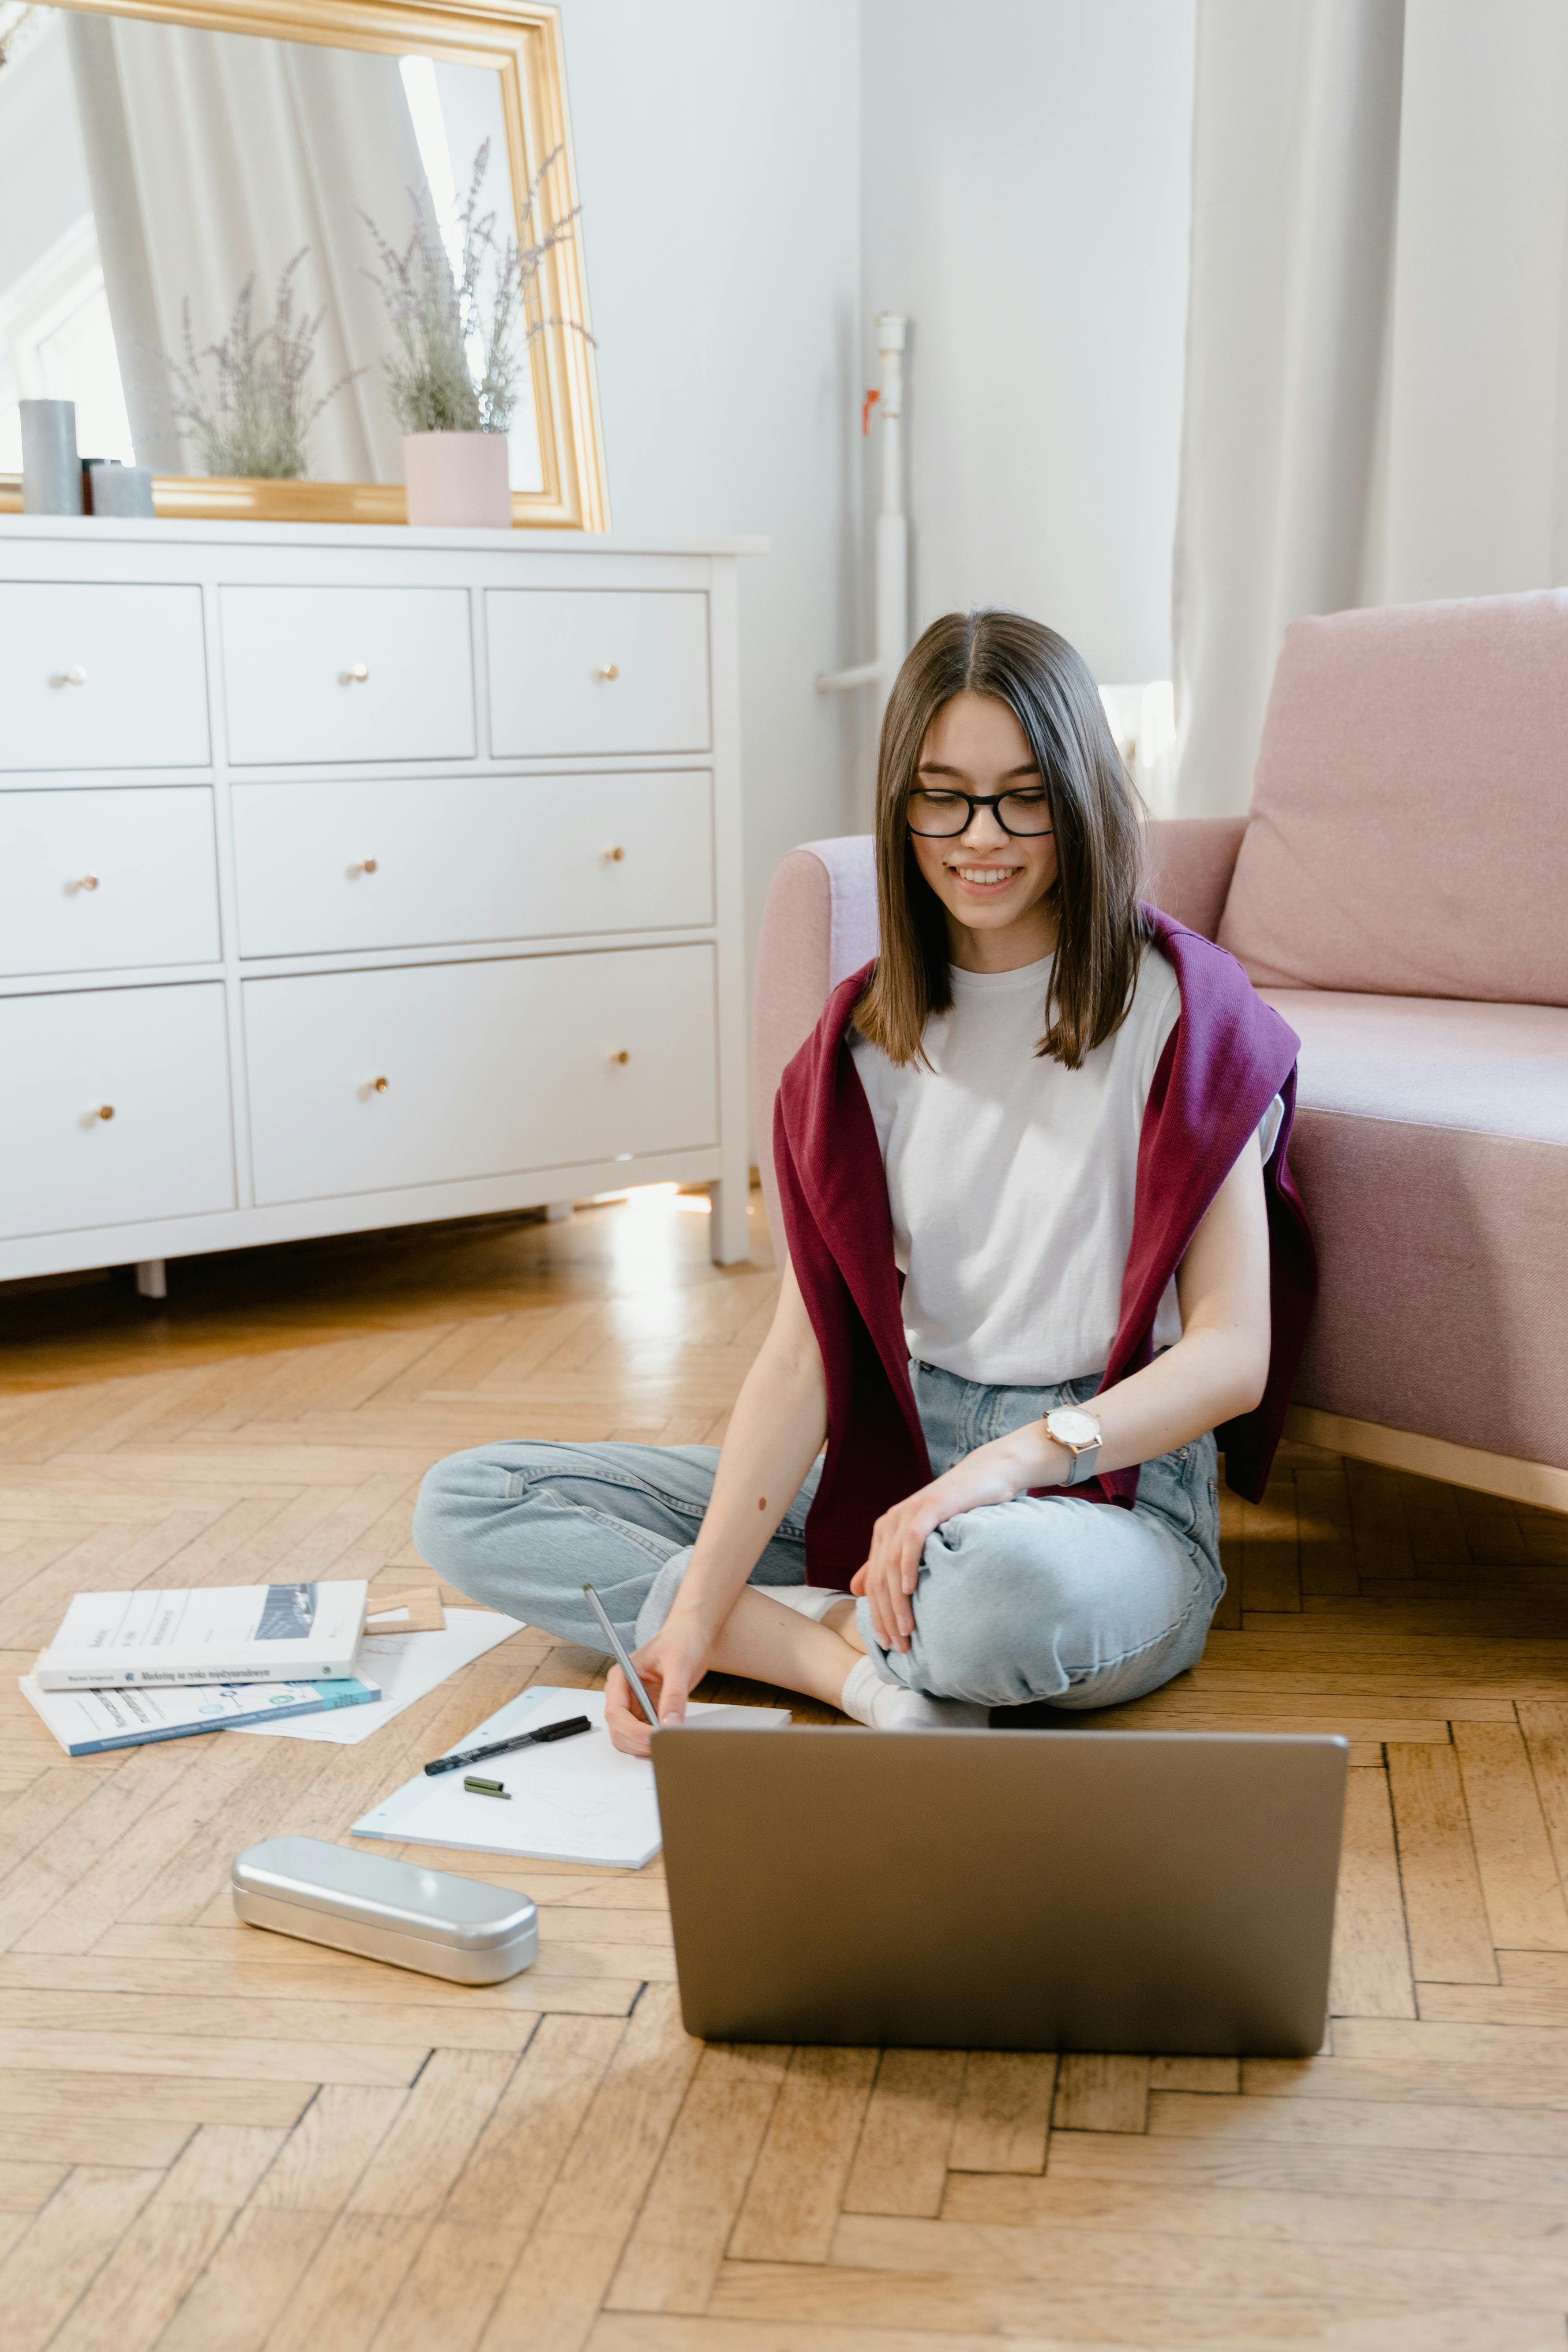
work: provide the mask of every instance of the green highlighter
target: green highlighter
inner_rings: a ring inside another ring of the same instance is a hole
[[[500,1780],[472,1775],[465,1776],[463,1785],[466,1791],[483,1796],[510,1801],[510,1794]]]

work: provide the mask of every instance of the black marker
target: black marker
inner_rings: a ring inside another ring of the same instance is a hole
[[[440,1758],[426,1765],[424,1770],[426,1775],[437,1775],[499,1755],[514,1752],[535,1744],[547,1744],[590,1730],[594,1727],[588,1717],[580,1716],[473,1749]]]

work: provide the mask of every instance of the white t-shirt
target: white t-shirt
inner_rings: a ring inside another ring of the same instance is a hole
[[[854,1030],[851,1051],[869,1104],[884,1160],[898,1265],[906,1276],[901,1306],[910,1356],[986,1385],[1045,1387],[1104,1370],[1117,1329],[1121,1283],[1132,1235],[1137,1160],[1142,1117],[1157,1064],[1180,1013],[1179,985],[1171,963],[1152,946],[1145,950],[1131,1004],[1122,1024],[1075,1070],[1035,1052],[1043,1033],[1050,958],[1002,974],[952,970],[952,1007],[929,1020],[922,1040],[926,1060],[900,1066]],[[1155,1319],[1156,1349],[1182,1336],[1173,1281]],[[1276,1104],[1261,1129],[1267,1156],[1281,1115]]]

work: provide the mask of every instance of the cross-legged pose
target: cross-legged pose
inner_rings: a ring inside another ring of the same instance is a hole
[[[453,1455],[426,1477],[414,1529],[424,1555],[463,1591],[559,1635],[600,1646],[582,1586],[596,1587],[665,1722],[677,1720],[710,1667],[809,1694],[876,1727],[984,1723],[991,1707],[1039,1699],[1080,1711],[1132,1700],[1197,1660],[1219,1596],[1215,1430],[1235,1486],[1262,1492],[1311,1303],[1312,1247],[1286,1167],[1297,1040],[1227,955],[1138,900],[1138,808],[1086,665],[1053,631],[1010,614],[981,613],[935,622],[901,668],[882,729],[878,806],[879,959],[839,987],[781,1083],[773,1141],[789,1256],[773,1325],[741,1391],[722,1448],[512,1442]],[[618,1747],[646,1754],[650,1734],[617,1669],[609,1679],[606,1719]]]

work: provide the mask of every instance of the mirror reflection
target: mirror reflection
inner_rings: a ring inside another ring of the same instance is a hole
[[[306,436],[305,473],[316,480],[398,484],[403,478],[402,438],[382,365],[395,335],[373,277],[378,252],[366,215],[392,247],[405,248],[420,205],[460,270],[461,212],[479,152],[489,143],[482,195],[501,242],[515,230],[520,162],[509,154],[499,72],[486,67],[288,42],[0,0],[0,471],[20,470],[20,399],[74,399],[79,452],[189,476],[219,472],[184,409],[179,371],[190,341],[210,388],[248,286],[248,332],[270,334],[281,286],[293,335],[313,329],[301,405],[324,400]],[[543,485],[530,366],[523,358],[508,438],[512,488],[535,491]]]

